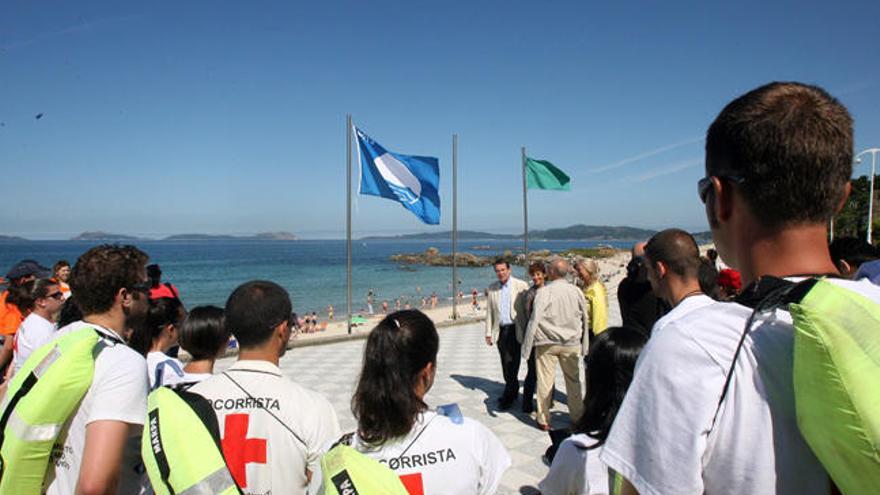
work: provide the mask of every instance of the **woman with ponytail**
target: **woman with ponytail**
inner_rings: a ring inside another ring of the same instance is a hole
[[[435,379],[439,338],[433,322],[419,310],[406,310],[390,314],[371,332],[366,345],[362,369],[352,401],[352,410],[358,422],[358,429],[352,440],[352,447],[386,465],[399,476],[410,493],[453,494],[457,495],[494,493],[505,470],[509,467],[511,460],[505,448],[490,430],[476,421],[463,417],[455,404],[440,407],[433,412],[424,400]]]

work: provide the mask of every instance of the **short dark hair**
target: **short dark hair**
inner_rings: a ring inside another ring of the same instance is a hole
[[[412,429],[418,414],[427,409],[427,405],[414,393],[419,373],[429,363],[435,363],[439,345],[439,338],[434,324],[423,312],[416,310],[404,310],[387,315],[370,333],[365,347],[363,365],[352,401],[352,411],[358,422],[358,434],[365,442],[372,445],[380,445],[391,439],[405,435]]]
[[[214,306],[197,306],[190,311],[179,330],[179,345],[192,356],[193,360],[201,360],[215,358],[223,352],[229,340],[230,333],[225,324],[224,309]]]
[[[10,304],[14,304],[24,315],[35,308],[35,304],[38,299],[46,298],[48,295],[48,289],[53,286],[57,286],[59,282],[46,278],[31,280],[15,288],[11,288],[7,300]]]
[[[700,258],[700,264],[698,274],[700,288],[704,294],[716,300],[720,299],[718,280],[718,271],[715,264],[710,258]]]
[[[68,261],[63,259],[58,261],[53,265],[53,269],[52,271],[53,275],[57,273],[59,269],[63,268],[64,267],[70,267],[70,265]]]
[[[107,312],[113,305],[117,293],[120,289],[132,287],[142,282],[144,267],[148,259],[146,254],[134,246],[101,245],[92,248],[79,257],[71,273],[70,283],[71,291],[76,295],[78,306],[85,315]]]
[[[575,433],[583,433],[597,441],[587,449],[593,449],[603,445],[632,380],[636,361],[647,340],[646,335],[639,329],[628,327],[611,327],[601,333],[594,338],[587,355],[587,379],[583,413],[574,426]]]
[[[546,265],[542,262],[534,262],[529,265],[528,270],[528,274],[531,275],[534,273],[538,272],[542,273],[546,275]]]
[[[839,237],[830,243],[829,248],[832,260],[838,267],[840,260],[844,260],[855,271],[865,262],[872,261],[880,257],[880,250],[868,243],[866,240],[852,237]]]
[[[787,224],[826,223],[836,211],[852,174],[853,144],[853,123],[847,109],[820,87],[794,82],[774,82],[755,89],[729,103],[709,127],[706,139],[706,176],[738,176],[744,180],[739,187],[752,213],[766,228],[776,228]]]
[[[258,346],[266,342],[271,336],[275,327],[284,322],[289,321],[292,310],[292,306],[288,292],[279,285],[271,281],[255,280],[243,284],[236,288],[228,298],[225,307],[226,324],[242,348]]]
[[[691,279],[699,277],[700,258],[699,249],[693,236],[681,229],[666,229],[654,235],[648,242],[645,248],[645,256],[652,265],[662,261],[669,271],[681,277]]]
[[[503,258],[497,258],[493,263],[493,267],[499,265],[504,264],[507,268],[511,268],[510,267],[509,261]]]

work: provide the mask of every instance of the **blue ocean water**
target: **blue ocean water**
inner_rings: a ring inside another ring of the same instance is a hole
[[[291,294],[295,311],[325,314],[329,303],[333,305],[337,315],[345,314],[346,307],[346,249],[344,240],[302,240],[298,241],[138,241],[134,243],[149,255],[151,262],[161,264],[163,280],[176,285],[187,308],[203,304],[223,305],[231,291],[241,283],[255,279],[271,280],[285,287]],[[389,260],[392,254],[424,251],[430,247],[437,247],[443,254],[451,252],[451,241],[447,240],[373,240],[369,241],[353,241],[353,312],[365,310],[368,291],[372,289],[374,294],[374,309],[378,312],[384,299],[393,309],[395,297],[419,307],[421,296],[436,292],[442,302],[450,302],[452,295],[452,267],[403,266]],[[29,241],[0,243],[0,275],[21,259],[32,258],[50,267],[59,259],[66,259],[71,263],[96,243],[76,241]],[[468,240],[459,242],[459,251],[485,256],[521,249],[522,241]],[[460,288],[467,294],[475,287],[480,291],[495,279],[492,267],[459,268]],[[549,249],[554,251],[575,247],[593,247],[601,243],[586,241],[530,241],[530,250]],[[618,247],[629,247],[629,242],[603,242]],[[515,276],[524,277],[523,267],[513,267]],[[491,249],[473,249],[487,246]]]

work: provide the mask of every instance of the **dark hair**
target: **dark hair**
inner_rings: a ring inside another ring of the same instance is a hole
[[[841,237],[835,239],[830,243],[829,248],[832,259],[836,266],[840,267],[840,261],[843,260],[848,264],[853,272],[857,271],[860,266],[865,262],[872,261],[880,257],[880,251],[863,239],[851,237]]]
[[[161,281],[162,272],[158,264],[149,264],[146,270],[148,278],[152,287],[158,287]]]
[[[230,337],[230,333],[226,327],[223,309],[215,306],[197,306],[190,311],[179,330],[179,341],[180,347],[187,351],[195,361],[215,358],[224,351]]]
[[[711,248],[707,250],[706,255],[709,260],[714,263],[717,260],[718,256],[717,250],[713,248]]]
[[[528,274],[531,275],[536,272],[542,273],[546,275],[546,268],[543,262],[534,262],[529,265],[528,270]]]
[[[168,324],[179,326],[181,322],[181,312],[183,306],[180,300],[176,298],[158,298],[149,300],[149,308],[146,317],[143,322],[135,328],[131,337],[129,345],[142,355],[146,355],[153,343],[154,339],[158,338]]]
[[[507,268],[511,268],[510,267],[509,261],[503,258],[497,258],[493,263],[493,267],[499,265],[504,264]]]
[[[709,258],[700,258],[699,275],[699,285],[703,293],[715,300],[720,300],[718,281],[718,272],[714,262]]]
[[[64,327],[83,318],[83,314],[75,301],[76,296],[70,296],[65,302],[60,311],[57,326],[59,329]]]
[[[439,345],[439,338],[433,322],[419,310],[404,310],[387,315],[370,333],[365,349],[362,369],[352,400],[352,411],[358,422],[358,434],[367,444],[380,445],[393,438],[404,435],[411,430],[419,413],[427,409],[427,405],[417,396],[415,390],[419,374],[428,363],[435,363]]]
[[[587,380],[583,414],[575,424],[574,431],[578,433],[584,433],[597,442],[588,448],[593,449],[603,445],[632,380],[636,361],[647,340],[645,334],[638,329],[630,327],[610,327],[595,337],[587,356]]]
[[[691,279],[699,277],[700,256],[698,247],[694,238],[688,233],[680,229],[666,229],[654,235],[648,242],[645,248],[645,256],[652,265],[662,261],[669,271],[681,277]]]
[[[53,266],[52,272],[53,276],[57,274],[58,270],[64,267],[70,267],[70,263],[66,260],[58,260]]]
[[[826,223],[836,211],[852,174],[853,144],[852,118],[845,107],[820,87],[795,82],[774,82],[755,89],[729,103],[710,126],[706,139],[706,176],[738,176],[745,180],[739,187],[751,211],[763,226],[770,228],[799,223]]]
[[[234,290],[227,300],[225,307],[226,324],[242,348],[253,347],[265,343],[271,336],[275,327],[284,322],[289,320],[292,310],[292,305],[287,291],[276,283],[262,280],[255,280],[243,284]]]
[[[124,288],[128,289],[142,282],[143,272],[148,256],[134,246],[100,245],[91,249],[79,257],[71,273],[70,284],[72,293],[76,294],[78,306],[85,315],[107,312],[113,305],[118,291]]]

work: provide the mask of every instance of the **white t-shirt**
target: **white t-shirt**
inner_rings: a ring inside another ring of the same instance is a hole
[[[321,485],[320,458],[325,448],[340,437],[338,421],[335,411],[324,397],[284,377],[277,365],[264,361],[237,361],[227,372],[213,376],[193,386],[189,391],[206,397],[211,403],[217,415],[224,455],[231,473],[246,494],[305,494],[307,486],[306,467],[312,472],[313,487]]]
[[[140,441],[143,423],[146,415],[148,384],[146,376],[146,364],[143,357],[125,344],[119,343],[123,340],[114,331],[79,321],[58,330],[55,335],[60,336],[84,327],[90,327],[109,337],[103,340],[110,346],[103,349],[96,360],[93,381],[82,401],[72,417],[65,426],[54,447],[46,478],[46,493],[50,495],[67,495],[75,492],[85,443],[85,431],[88,424],[100,420],[112,420],[131,424],[131,435],[124,451],[117,493],[128,494],[140,492],[146,478],[140,455]]]
[[[694,311],[671,323],[649,340],[637,364],[635,376],[600,456],[606,464],[629,480],[642,495],[681,493],[744,494],[828,494],[829,485],[827,474],[802,437],[796,423],[792,377],[793,333],[790,314],[780,310],[757,321],[744,341],[727,394],[713,428],[712,422],[739,339],[752,309],[735,303],[717,303]],[[864,281],[829,279],[832,283],[853,290],[880,304],[880,288]]]
[[[547,476],[537,485],[543,495],[580,495],[603,494],[608,493],[608,476],[607,467],[599,460],[598,449],[587,450],[587,447],[594,445],[597,441],[584,434],[576,434],[564,440],[557,451]]]
[[[151,390],[159,386],[166,386],[184,382],[185,380],[184,364],[177,359],[158,351],[148,352],[146,357],[148,378]]]
[[[14,337],[14,369],[16,373],[19,370],[27,359],[35,350],[53,339],[56,329],[56,324],[34,313],[30,313],[25,319],[20,326]]]
[[[670,323],[683,317],[694,310],[716,303],[716,301],[707,295],[701,293],[684,298],[678,304],[662,317],[656,321],[652,329],[651,335],[654,335]]]
[[[362,443],[356,434],[352,441],[352,447],[368,456],[385,463],[399,475],[411,494],[450,495],[494,494],[503,474],[511,463],[510,457],[503,445],[490,430],[475,420],[463,417],[461,424],[457,424],[447,417],[430,411],[420,415],[410,433],[403,437],[387,443],[376,449]]]

